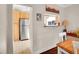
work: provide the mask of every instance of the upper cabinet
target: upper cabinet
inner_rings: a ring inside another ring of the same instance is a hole
[[[30,19],[29,18],[29,13],[28,12],[24,12],[15,10],[13,10],[13,18],[14,20],[13,21],[14,23],[19,22],[20,18]]]
[[[19,15],[20,12],[16,10],[13,10],[13,23],[15,23],[19,22],[20,14]]]
[[[30,19],[29,18],[29,13],[27,12],[20,12],[20,18]]]

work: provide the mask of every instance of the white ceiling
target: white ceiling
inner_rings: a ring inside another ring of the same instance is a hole
[[[15,9],[19,11],[30,11],[30,7],[26,6],[18,5],[13,5],[13,9]]]
[[[64,7],[63,8],[71,6],[73,4],[56,4],[60,7]]]

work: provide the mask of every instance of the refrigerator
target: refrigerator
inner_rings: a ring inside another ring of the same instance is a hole
[[[30,39],[29,38],[29,20],[27,19],[20,19],[20,36],[19,36],[21,41],[26,40]]]

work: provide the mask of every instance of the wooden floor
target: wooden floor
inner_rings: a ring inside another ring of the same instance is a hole
[[[55,47],[53,48],[41,53],[39,54],[57,54],[57,47]]]

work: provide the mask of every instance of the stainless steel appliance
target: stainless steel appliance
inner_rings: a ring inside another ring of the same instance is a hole
[[[29,38],[29,20],[27,19],[20,19],[20,37],[19,35],[20,39],[21,40],[28,40]]]

